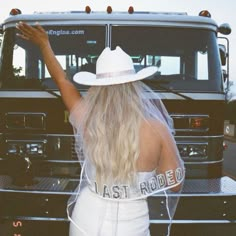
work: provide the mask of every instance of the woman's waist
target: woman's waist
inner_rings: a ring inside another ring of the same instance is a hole
[[[141,194],[140,189],[137,187],[126,184],[112,184],[114,185],[103,184],[99,185],[95,182],[91,184],[88,184],[88,188],[95,194],[102,198],[106,199],[117,200],[130,200],[141,199],[145,199],[147,196]]]

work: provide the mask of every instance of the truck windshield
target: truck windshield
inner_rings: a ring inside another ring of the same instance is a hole
[[[0,78],[2,86],[0,87],[3,89],[40,89],[44,88],[53,89],[57,89],[57,88],[48,72],[39,50],[36,46],[31,43],[16,36],[17,30],[14,28],[8,28],[4,35],[4,41],[2,47],[2,59],[0,63]],[[85,70],[88,71],[95,72],[96,59],[100,53],[101,53],[105,46],[106,26],[70,26],[44,26],[44,29],[47,31],[52,48],[57,58],[61,64],[67,75],[68,79],[72,80],[73,76],[76,72]]]
[[[112,26],[112,48],[114,48],[118,45],[122,47],[127,53],[133,56],[136,70],[139,70],[147,66],[154,65],[158,67],[158,74],[150,81],[146,79],[147,83],[154,85],[162,84],[162,86],[172,90],[183,91],[222,91],[222,79],[220,62],[216,36],[214,32],[207,30],[183,28],[156,27],[124,26]]]
[[[223,88],[220,62],[216,36],[214,32],[207,30],[163,27],[131,26],[112,26],[109,35],[105,25],[96,26],[92,25],[65,25],[61,26],[43,26],[48,34],[53,50],[66,73],[69,80],[72,80],[74,74],[79,71],[86,71],[95,72],[96,61],[98,56],[102,51],[109,41],[113,50],[117,46],[121,46],[126,52],[132,56],[136,71],[137,71],[147,66],[154,65],[158,67],[158,72],[155,77],[145,80],[145,82],[154,88],[161,90],[166,89],[174,91],[186,92],[197,91],[222,92]],[[0,65],[0,89],[40,89],[44,88],[58,90],[48,72],[38,48],[34,45],[16,36],[17,30],[14,28],[7,28],[4,34],[2,45]],[[79,89],[88,89],[80,85]]]

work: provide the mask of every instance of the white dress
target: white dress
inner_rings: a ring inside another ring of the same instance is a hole
[[[150,236],[149,227],[149,214],[147,202],[147,197],[134,200],[133,199],[119,200],[110,199],[104,198],[100,196],[92,189],[87,185],[81,190],[74,207],[73,212],[71,217],[72,221],[70,225],[70,236],[82,236],[86,235],[91,236],[135,236]],[[151,172],[142,172],[138,174],[139,181],[143,181],[150,178],[151,176],[155,175],[155,171]],[[135,192],[133,190],[133,195]]]
[[[89,162],[90,158],[84,156],[83,145],[83,139],[81,135],[83,132],[83,124],[81,115],[85,110],[83,103],[78,103],[70,114],[70,122],[73,126],[75,135],[75,147],[79,160],[83,162],[81,174],[82,180],[75,192],[72,196],[77,196],[69,199],[68,204],[67,211],[70,224],[69,236],[149,236],[149,214],[147,201],[147,197],[157,193],[165,194],[166,198],[166,206],[169,218],[172,219],[174,213],[178,202],[178,198],[172,196],[167,191],[180,184],[184,179],[184,166],[176,148],[175,152],[170,154],[174,158],[179,159],[180,167],[168,170],[163,173],[156,173],[156,171],[146,172],[139,172],[137,175],[137,183],[131,187],[123,185],[114,185],[106,188],[106,183],[101,193],[97,191],[95,177],[95,167]],[[147,117],[155,117],[155,113],[157,113],[156,119],[160,121],[164,110],[162,106],[160,110],[151,104],[147,104],[148,111],[151,110]],[[171,142],[172,147],[174,141],[172,137]],[[168,119],[167,114],[163,118]],[[173,128],[170,128],[169,134]],[[158,104],[162,104],[160,100]]]

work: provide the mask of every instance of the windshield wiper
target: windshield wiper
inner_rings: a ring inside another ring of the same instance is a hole
[[[194,99],[179,92],[172,90],[174,89],[167,88],[163,86],[161,86],[158,82],[157,87],[160,87],[158,88],[162,89],[167,92],[170,92],[177,95],[182,97],[186,99],[187,100],[194,100]]]
[[[49,89],[48,87],[44,86],[42,86],[42,90],[60,99],[62,99],[61,95],[57,94],[58,93],[54,91]]]
[[[177,74],[179,75],[177,75],[164,75],[166,76],[160,75],[155,75],[152,79],[148,80],[145,80],[145,83],[153,88],[164,90],[165,92],[169,92],[177,95],[186,99],[187,100],[194,100],[194,99],[181,93],[170,88],[162,85],[166,85],[170,83],[171,82],[170,79],[173,81],[180,80],[178,79],[183,78],[182,75]]]
[[[194,99],[181,93],[174,90],[170,88],[161,85],[163,84],[167,85],[168,84],[171,82],[163,78],[163,76],[157,75],[158,76],[154,76],[154,78],[150,80],[145,80],[145,83],[151,87],[156,89],[160,89],[166,91],[164,92],[169,92],[177,95],[186,99],[187,100],[194,100]],[[61,95],[60,95],[56,92],[52,90],[48,87],[47,86],[42,84],[42,90],[47,92],[52,95],[62,100]],[[164,76],[170,78],[171,76],[167,75],[169,76]]]
[[[50,84],[43,83],[41,84],[41,88],[42,90],[47,92],[54,96],[55,96],[60,99],[62,99],[61,94],[60,96],[60,92],[57,87],[55,83],[54,82],[52,83],[48,83]],[[83,85],[79,85],[76,83],[72,81],[72,82],[76,88],[80,91],[80,93],[86,92],[89,88],[90,86]],[[56,90],[58,91],[53,91]],[[58,93],[59,91],[59,95]]]

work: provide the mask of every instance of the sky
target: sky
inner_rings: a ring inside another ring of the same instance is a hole
[[[236,22],[235,18],[236,2],[235,0],[56,0],[41,1],[37,0],[0,0],[0,23],[4,21],[8,16],[11,8],[19,8],[24,13],[32,13],[36,11],[60,11],[83,10],[87,5],[91,7],[92,11],[105,11],[107,6],[111,6],[114,11],[127,11],[128,7],[132,5],[135,11],[146,11],[185,12],[189,15],[197,15],[202,10],[208,10],[211,14],[212,18],[216,21],[218,25],[228,22],[232,29],[232,33],[228,37],[230,41],[230,80],[234,82],[236,92],[236,66],[233,65],[236,63]]]

